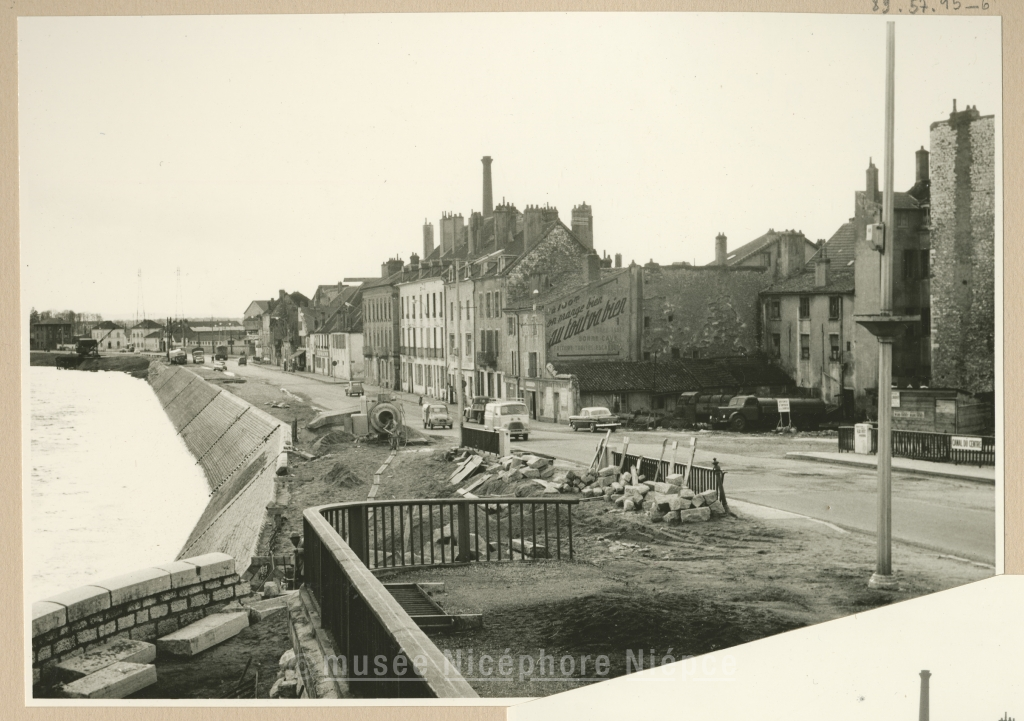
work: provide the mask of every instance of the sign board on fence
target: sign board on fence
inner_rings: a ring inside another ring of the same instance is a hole
[[[901,404],[900,401],[901,397],[899,391],[891,391],[891,408],[899,408]]]
[[[790,413],[790,400],[787,398],[777,398],[778,408],[779,413]]]
[[[952,436],[951,441],[951,448],[955,450],[982,451],[982,439],[978,437]]]

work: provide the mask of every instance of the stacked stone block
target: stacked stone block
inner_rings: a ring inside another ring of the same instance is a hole
[[[119,638],[150,641],[173,632],[225,607],[230,602],[252,597],[249,585],[236,574],[235,559],[225,553],[211,553],[144,569],[70,590],[34,603],[32,609],[32,664],[45,681],[58,663],[89,651],[103,643]]]
[[[969,108],[931,125],[931,241],[932,387],[955,388],[974,393],[994,392],[995,274],[995,124],[993,116],[981,116],[975,108]]]

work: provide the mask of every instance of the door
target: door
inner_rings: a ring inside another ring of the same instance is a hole
[[[526,397],[530,419],[537,420],[536,397],[536,391],[526,391]]]
[[[553,412],[554,423],[558,424],[559,420],[560,398],[560,392],[553,392]]]

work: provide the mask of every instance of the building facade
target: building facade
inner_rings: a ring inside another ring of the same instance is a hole
[[[401,310],[397,284],[402,281],[404,264],[399,258],[392,258],[381,265],[381,278],[367,281],[362,284],[362,298],[364,375],[367,381],[382,388],[401,390],[401,332],[400,328]]]
[[[443,266],[436,262],[422,266],[418,255],[414,254],[407,269],[409,279],[398,284],[400,315],[400,362],[403,388],[409,392],[437,399],[449,398],[445,352],[446,320]]]

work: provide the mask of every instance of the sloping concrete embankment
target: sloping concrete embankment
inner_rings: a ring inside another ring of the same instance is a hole
[[[266,507],[275,496],[276,461],[284,446],[288,431],[281,422],[230,393],[217,388],[185,368],[154,363],[151,367],[148,380],[177,432],[204,471],[211,489],[210,501],[178,555],[178,559],[215,552],[226,553],[235,559],[237,568],[245,570],[256,550],[267,513]]]

